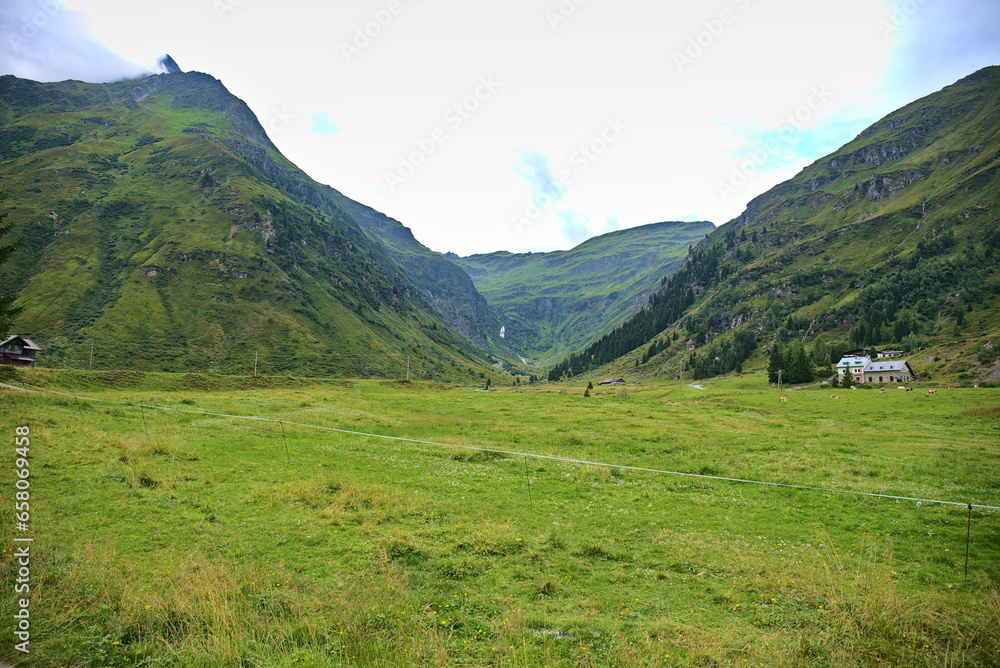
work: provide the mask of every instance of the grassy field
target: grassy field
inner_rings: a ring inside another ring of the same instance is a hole
[[[8,443],[0,480],[4,517],[14,517],[15,427],[30,427],[30,532],[4,525],[4,582],[0,659],[31,666],[978,666],[1000,664],[1000,511],[977,507],[972,511],[967,580],[965,574],[969,513],[964,506],[866,496],[851,491],[1000,507],[1000,390],[873,391],[790,390],[784,404],[760,376],[726,379],[696,387],[676,385],[598,389],[585,399],[583,386],[555,385],[484,392],[426,383],[241,378],[129,373],[38,372],[18,374],[18,379],[81,397],[0,390],[0,428]],[[31,655],[15,650],[14,534],[31,536]],[[826,488],[815,490],[716,479],[709,476]],[[246,420],[205,413],[251,416],[283,421]],[[589,464],[512,453],[597,462]]]

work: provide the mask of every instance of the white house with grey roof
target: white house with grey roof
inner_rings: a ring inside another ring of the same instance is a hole
[[[873,360],[867,355],[853,355],[842,358],[837,365],[838,380],[843,381],[847,371],[849,369],[855,384],[868,383],[905,383],[919,380],[906,360],[894,359],[883,357]]]
[[[850,370],[851,375],[855,383],[861,383],[865,366],[871,362],[871,358],[866,355],[850,355],[842,358],[838,363],[836,367],[838,378],[842,383],[844,379],[847,371]]]
[[[910,367],[907,361],[903,360],[882,358],[870,361],[865,367],[864,371],[863,382],[870,383],[905,383],[917,380],[916,375]]]

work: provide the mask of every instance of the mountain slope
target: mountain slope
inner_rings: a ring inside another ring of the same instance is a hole
[[[665,276],[670,275],[680,264],[690,245],[698,242],[716,228],[709,222],[666,222],[627,229],[593,238],[568,251],[517,254],[500,252],[461,258],[452,254],[445,256],[467,271],[479,291],[499,314],[507,339],[519,353],[537,363],[552,363],[583,347],[635,312]]]
[[[464,271],[416,240],[409,228],[377,211],[333,191],[334,200],[370,235],[379,241],[413,284],[417,286],[450,326],[481,348],[507,356],[514,356],[505,341],[499,337],[500,325],[498,316],[479,292],[470,278]]]
[[[962,356],[961,365],[946,367],[940,359],[916,369],[918,374],[961,373],[970,378],[986,376],[1000,346],[998,259],[1000,239],[1000,68],[991,66],[885,117],[837,152],[818,161],[751,202],[741,217],[721,227],[695,249],[684,265],[634,318],[555,370],[552,377],[578,373],[627,356],[618,366],[646,365],[637,373],[651,373],[685,364],[698,377],[728,372],[757,352],[768,353],[776,342],[812,345],[813,361],[823,365],[828,355],[853,346],[901,345],[911,352],[930,346]]]
[[[18,287],[25,309],[16,326],[45,348],[43,365],[86,364],[93,341],[95,367],[250,372],[258,351],[261,371],[401,377],[409,366],[417,377],[458,378],[477,376],[485,362],[480,351],[446,327],[437,310],[388,255],[336,202],[331,189],[314,182],[278,152],[249,108],[209,75],[179,72],[113,84],[41,83],[0,76],[0,165],[10,218],[25,233],[25,248],[13,258],[7,287]]]

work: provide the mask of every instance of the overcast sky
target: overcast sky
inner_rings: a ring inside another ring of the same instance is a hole
[[[403,222],[427,247],[461,253],[561,249],[606,231],[667,220],[709,220],[720,225],[739,215],[749,200],[842,145],[885,114],[988,65],[1000,64],[1000,3],[996,0],[508,0],[488,3],[465,0],[366,0],[327,2],[303,0],[178,0],[158,4],[139,0],[4,0],[0,12],[0,72],[42,80],[106,81],[151,71],[159,55],[170,53],[182,69],[208,72],[249,104],[282,152],[316,179]]]

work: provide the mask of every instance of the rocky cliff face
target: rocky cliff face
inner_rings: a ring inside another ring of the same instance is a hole
[[[383,244],[411,281],[416,285],[449,325],[479,347],[501,355],[512,356],[513,352],[505,339],[499,336],[501,326],[497,314],[478,291],[474,283],[467,274],[440,254],[430,250],[417,241],[410,230],[398,222],[331,189],[332,197],[365,231]]]

